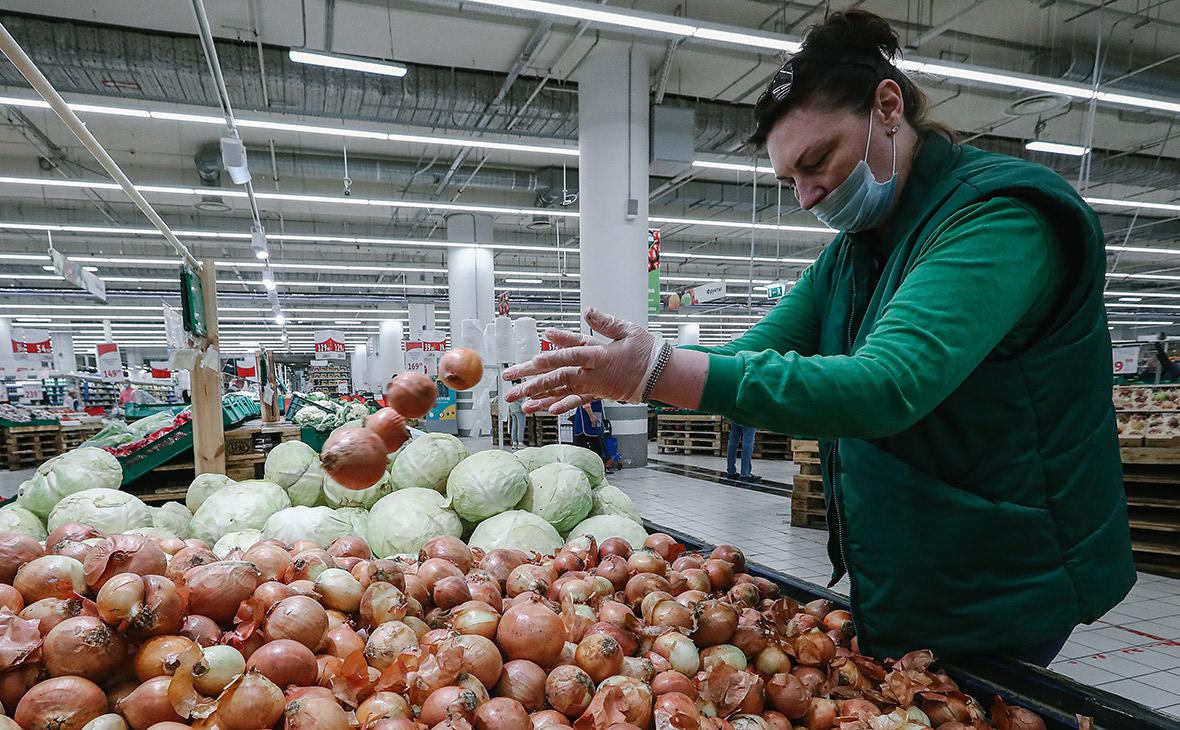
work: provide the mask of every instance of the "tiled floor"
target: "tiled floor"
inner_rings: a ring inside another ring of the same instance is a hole
[[[790,497],[736,488],[701,478],[643,468],[626,470],[612,476],[610,482],[628,492],[645,518],[713,543],[726,542],[740,546],[751,560],[819,585],[826,585],[832,568],[826,553],[827,532],[790,526]],[[1051,669],[1075,679],[1125,697],[1180,718],[1180,580],[1140,573],[1138,582],[1126,600],[1092,626],[1078,626]],[[795,467],[787,461],[756,461],[753,472],[767,478],[788,483]],[[724,458],[659,455],[652,448],[651,458],[724,471]],[[833,589],[847,593],[846,578]]]

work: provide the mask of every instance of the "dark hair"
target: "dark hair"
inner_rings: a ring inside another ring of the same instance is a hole
[[[753,146],[762,148],[775,124],[795,106],[815,98],[829,109],[871,110],[879,84],[886,79],[894,80],[901,89],[905,118],[921,134],[936,132],[953,137],[953,132],[944,125],[926,119],[927,101],[925,94],[891,62],[900,50],[898,35],[884,18],[863,9],[851,9],[843,12],[829,12],[821,23],[811,26],[806,33],[800,50],[787,61],[755,105],[756,129],[746,142]]]

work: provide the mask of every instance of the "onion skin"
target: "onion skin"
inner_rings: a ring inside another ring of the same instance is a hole
[[[500,678],[491,692],[493,696],[511,698],[521,703],[530,713],[544,709],[546,704],[545,687],[547,676],[545,670],[533,662],[526,660],[512,660],[504,663]]]
[[[87,585],[94,591],[99,590],[107,580],[120,573],[134,573],[140,575],[164,575],[167,567],[167,557],[163,550],[155,540],[139,535],[113,535],[102,542],[86,559],[84,566],[84,573]]]
[[[336,430],[326,441],[321,452],[320,461],[324,471],[343,487],[354,490],[364,490],[377,483],[385,474],[388,453],[385,444],[377,434],[364,428],[349,427]]]
[[[2,533],[0,537],[0,583],[11,584],[19,568],[29,562],[45,555],[46,551],[42,545],[27,535],[16,533]]]
[[[553,669],[548,675],[545,685],[545,696],[550,706],[570,719],[578,718],[589,706],[595,693],[595,683],[587,672],[577,666],[562,665]]]
[[[400,695],[394,692],[380,691],[365,699],[358,707],[356,711],[356,719],[363,727],[374,721],[382,719],[407,719],[412,717],[413,711],[408,702]]]
[[[363,422],[363,427],[379,437],[388,453],[395,451],[403,445],[409,438],[409,434],[406,428],[405,418],[392,407],[382,408],[366,417]]]
[[[161,676],[147,680],[128,695],[117,702],[114,709],[125,718],[132,730],[147,730],[150,726],[163,722],[181,722],[183,718],[176,714],[168,698],[168,690],[172,677]]]
[[[283,639],[289,639],[299,642],[313,652],[319,645],[328,628],[328,616],[322,606],[313,599],[303,596],[292,596],[281,601],[274,606],[263,625],[263,636],[267,642]]]
[[[93,681],[107,681],[124,662],[127,654],[127,644],[121,636],[96,617],[80,616],[60,622],[46,635],[42,649],[45,665],[51,676],[58,677],[73,675]]]
[[[240,561],[223,561],[195,567],[185,573],[183,581],[189,592],[189,612],[206,616],[221,625],[228,625],[234,617],[241,602],[252,595],[260,581],[260,574],[251,563]]]
[[[217,556],[206,548],[189,546],[174,554],[168,564],[165,576],[177,583],[183,580],[184,576],[190,569],[200,566],[218,562]]]
[[[13,718],[23,730],[80,730],[89,721],[106,713],[108,708],[106,696],[96,684],[80,677],[58,677],[41,682],[30,689],[16,706]]]
[[[45,598],[24,607],[19,613],[20,617],[29,620],[37,620],[39,624],[39,629],[43,637],[61,621],[78,616],[98,616],[97,608],[93,601],[79,597],[69,599],[53,598]]]
[[[432,379],[422,373],[412,372],[402,372],[388,382],[384,389],[384,398],[386,403],[408,419],[416,419],[424,417],[436,405],[438,394],[437,387]]]
[[[564,647],[564,626],[559,616],[544,606],[537,603],[526,603],[511,607],[505,612],[497,627],[496,642],[508,659],[526,659],[544,667],[552,666],[559,658]]]
[[[307,686],[314,685],[317,679],[318,669],[315,655],[304,645],[292,640],[281,639],[267,643],[252,653],[246,664],[247,670],[254,669],[260,672],[280,688],[291,686]]]
[[[76,560],[65,556],[47,555],[28,562],[19,568],[12,584],[21,594],[27,606],[44,598],[68,598],[86,593],[86,587],[83,564]]]

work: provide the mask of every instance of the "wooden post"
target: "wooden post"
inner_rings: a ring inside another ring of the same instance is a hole
[[[272,352],[266,349],[256,350],[255,357],[256,373],[259,378],[259,392],[261,411],[261,419],[263,423],[277,423],[281,410],[278,403],[278,393]]]
[[[199,361],[192,371],[192,403],[194,442],[194,465],[196,474],[211,473],[225,474],[226,470],[220,363],[216,363],[213,369],[203,367]],[[204,311],[207,334],[205,344],[200,348],[203,354],[208,348],[217,348],[219,343],[216,292],[215,264],[212,258],[203,259],[200,277],[202,286]]]

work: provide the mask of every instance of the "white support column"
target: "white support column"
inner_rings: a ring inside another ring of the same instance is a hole
[[[370,390],[368,378],[368,369],[367,365],[368,357],[368,349],[367,344],[362,344],[356,346],[351,355],[351,365],[350,369],[354,394]]]
[[[12,349],[12,334],[11,319],[0,316],[0,374],[5,374],[14,375],[16,369],[15,358]]]
[[[578,74],[579,92],[579,178],[581,298],[582,311],[592,306],[647,327],[647,290],[649,59],[644,51],[631,45],[603,42],[586,60]],[[621,456],[633,466],[643,466],[647,459],[647,405],[627,405],[606,403],[607,416],[611,421]]]
[[[494,316],[494,261],[492,251],[486,248],[474,246],[469,248],[448,248],[449,317],[452,347],[470,345],[463,338],[463,322],[469,320],[479,321],[481,330]],[[457,425],[460,436],[480,435],[480,423],[491,426],[484,414],[476,411],[476,404],[486,403],[495,383],[494,371],[485,370],[484,380],[477,387],[469,391],[457,393]],[[492,217],[487,214],[458,213],[447,216],[447,238],[453,242],[491,243],[493,239]],[[485,365],[495,365],[485,356]]]
[[[695,346],[700,344],[700,325],[697,323],[686,323],[678,325],[678,338],[677,345],[684,346]]]
[[[72,340],[72,334],[68,332],[52,332],[51,336],[53,355],[53,370],[65,374],[77,371],[77,363]]]
[[[379,323],[379,332],[377,336],[377,349],[375,353],[374,364],[375,369],[370,371],[370,379],[374,384],[375,391],[382,392],[387,381],[399,373],[404,372],[405,366],[403,345],[404,333],[404,323],[400,320],[384,320]]]

